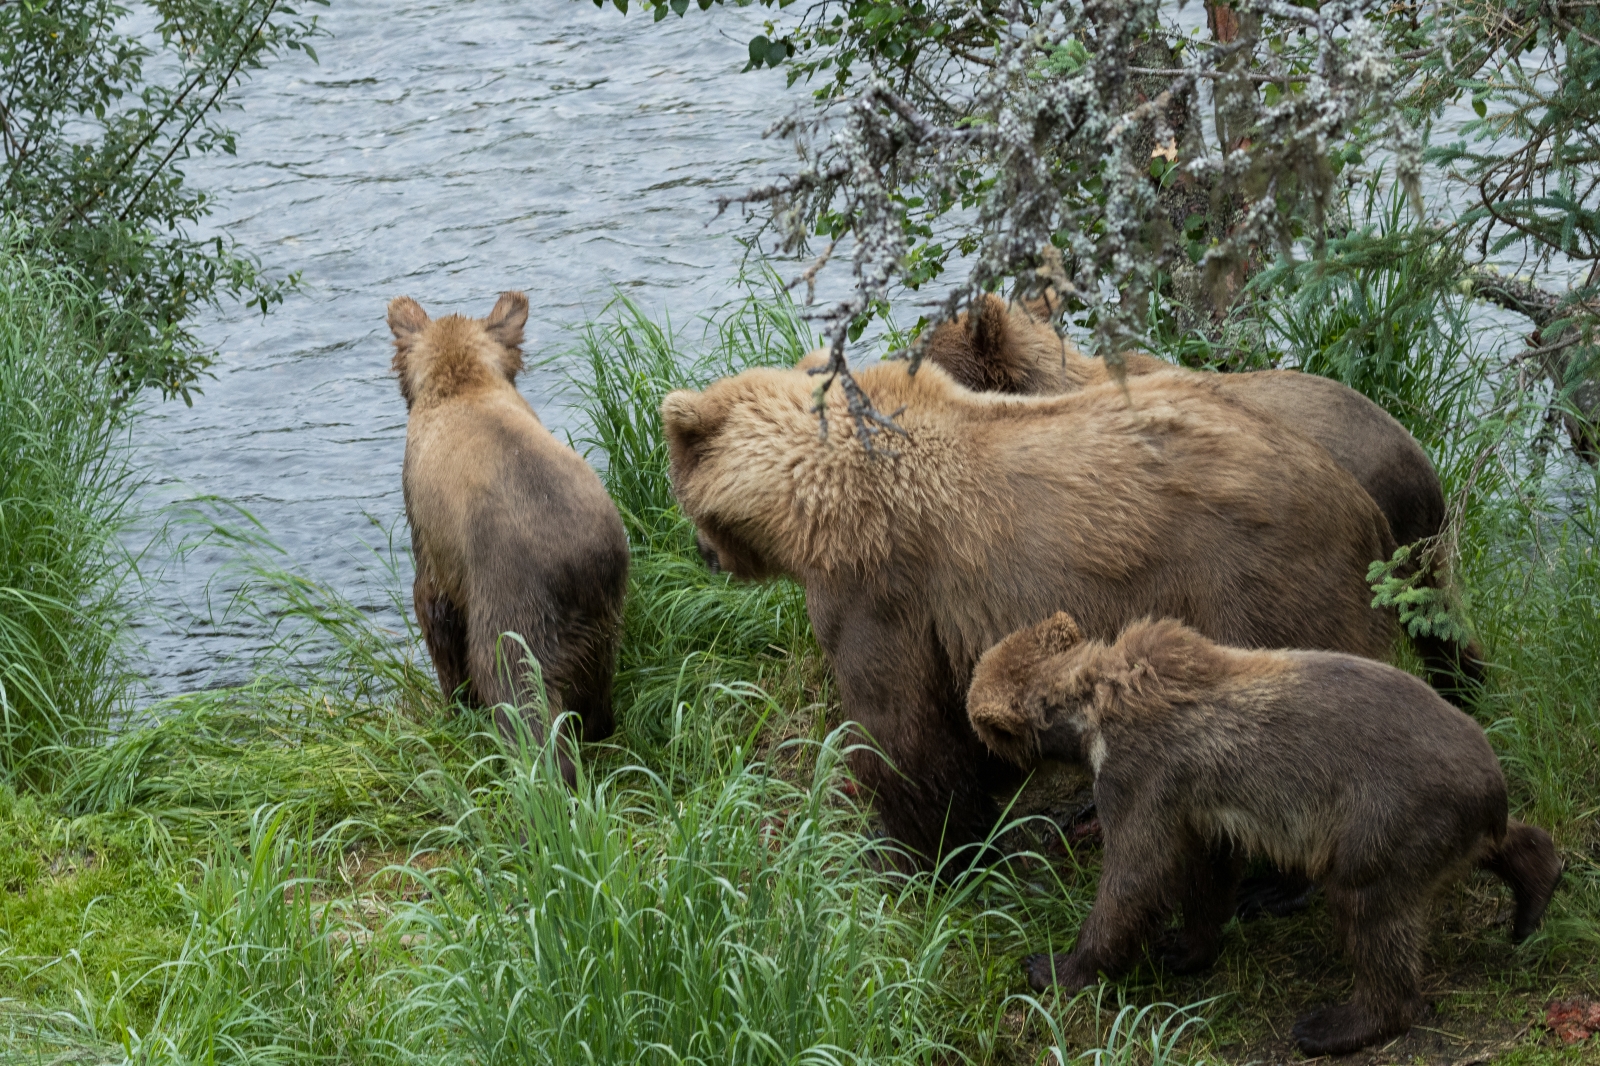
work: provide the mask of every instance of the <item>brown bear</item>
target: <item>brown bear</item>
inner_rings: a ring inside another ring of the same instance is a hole
[[[434,322],[411,297],[396,297],[387,308],[396,351],[392,362],[409,412],[403,474],[404,495],[415,560],[414,603],[418,621],[446,697],[463,687],[469,704],[495,707],[499,727],[509,739],[516,730],[505,709],[532,703],[520,646],[501,635],[517,634],[540,663],[552,710],[580,716],[584,740],[600,740],[613,732],[612,676],[629,564],[629,545],[619,514],[593,470],[574,451],[556,441],[515,387],[528,304],[522,292],[503,292],[486,320],[451,314]],[[526,722],[535,738],[543,738],[543,722]]]
[[[858,751],[851,766],[890,835],[925,858],[985,838],[999,815],[993,795],[1021,782],[1015,766],[990,756],[967,723],[965,690],[981,652],[1015,629],[1070,608],[1092,633],[1109,637],[1144,614],[1177,614],[1216,638],[1243,645],[1325,648],[1381,657],[1393,642],[1394,617],[1371,608],[1367,566],[1394,549],[1387,525],[1367,494],[1319,447],[1195,375],[1156,375],[1054,397],[1029,398],[970,392],[934,365],[909,375],[906,363],[886,363],[857,372],[857,381],[882,411],[893,412],[904,435],[886,434],[870,453],[854,434],[840,389],[825,395],[830,432],[821,437],[812,404],[816,380],[797,370],[753,368],[698,392],[671,392],[662,406],[675,494],[724,570],[745,578],[790,575],[804,585],[813,629],[835,672],[845,717],[868,731],[892,764]]]
[[[1293,371],[1266,370],[1246,373],[1210,375],[1229,396],[1252,405],[1323,446],[1371,496],[1388,521],[1397,543],[1404,545],[1439,535],[1447,511],[1438,474],[1422,447],[1401,424],[1365,395],[1329,378]],[[1049,325],[1053,297],[1011,304],[989,293],[980,299],[975,310],[938,326],[928,333],[922,354],[970,389],[1022,395],[1053,395],[1113,380],[1104,360],[1088,358]],[[1474,644],[1463,648],[1428,635],[1412,637],[1436,687],[1457,703],[1475,691],[1485,678],[1481,651]],[[1128,376],[1184,371],[1149,354],[1128,351],[1124,356]],[[1426,580],[1436,585],[1443,573],[1436,566]]]
[[[1436,471],[1420,445],[1403,426],[1373,401],[1343,384],[1321,376],[1293,371],[1267,370],[1214,376],[1229,395],[1254,405],[1322,445],[1366,489],[1383,512],[1399,545],[1438,535],[1445,517],[1445,501]],[[922,354],[970,389],[1024,395],[1052,395],[1110,381],[1110,373],[1103,360],[1086,357],[1068,340],[1057,334],[1046,317],[1051,305],[1045,300],[1009,305],[1000,297],[989,293],[980,299],[976,314],[966,313],[931,330]],[[1127,375],[1134,376],[1180,369],[1146,353],[1129,352],[1124,354]]]
[[[985,654],[974,671],[968,702],[971,724],[991,749],[1024,769],[1048,758],[1091,767],[1105,850],[1098,895],[1071,954],[1032,956],[1025,964],[1032,988],[1078,989],[1129,970],[1175,909],[1182,927],[1156,944],[1157,955],[1172,969],[1191,973],[1215,962],[1245,858],[1264,856],[1282,868],[1301,870],[1323,886],[1342,947],[1356,974],[1353,999],[1309,1013],[1295,1024],[1292,1038],[1308,1056],[1345,1053],[1406,1031],[1421,1004],[1417,973],[1430,898],[1474,863],[1500,876],[1515,893],[1514,941],[1536,929],[1562,871],[1549,834],[1507,818],[1507,795],[1499,764],[1479,725],[1415,678],[1386,664],[1330,652],[1245,650],[1218,645],[1173,619],[1135,622],[1113,643],[1084,639],[1071,616],[1060,614],[1010,636]]]

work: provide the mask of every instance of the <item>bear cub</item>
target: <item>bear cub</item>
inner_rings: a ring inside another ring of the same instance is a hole
[[[1075,990],[1131,969],[1152,937],[1154,954],[1170,969],[1191,973],[1215,962],[1245,860],[1259,855],[1322,884],[1343,950],[1356,975],[1352,1000],[1312,1012],[1296,1022],[1292,1038],[1306,1055],[1343,1054],[1406,1031],[1421,1005],[1417,973],[1429,901],[1438,890],[1475,864],[1505,880],[1516,898],[1512,937],[1519,942],[1537,927],[1563,869],[1548,833],[1507,818],[1506,789],[1498,762],[1479,725],[1408,673],[1375,661],[1331,652],[1245,650],[1218,645],[1173,619],[1136,621],[1112,643],[1084,639],[1071,616],[1061,613],[1005,638],[978,661],[968,699],[970,722],[992,751],[1024,767],[1051,758],[1089,766],[1106,843],[1098,895],[1071,954],[1030,956],[1025,965],[1031,987]],[[1159,936],[1174,909],[1182,915],[1179,929]]]
[[[540,664],[552,712],[577,714],[585,741],[602,739],[615,729],[610,691],[629,564],[629,546],[619,514],[594,471],[572,449],[557,442],[515,387],[528,304],[524,293],[507,291],[484,320],[452,314],[433,321],[413,299],[398,296],[387,308],[396,351],[392,363],[409,414],[402,483],[415,560],[414,604],[420,627],[447,698],[461,688],[470,705],[495,707],[498,728],[510,740],[517,730],[506,709],[530,706],[534,695],[521,648],[504,634],[519,636]],[[545,723],[530,716],[525,722],[534,738],[543,740]],[[574,768],[563,752],[562,770],[571,782]]]

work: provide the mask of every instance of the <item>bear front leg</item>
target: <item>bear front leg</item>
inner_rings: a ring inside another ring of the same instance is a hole
[[[1077,945],[1069,955],[1034,955],[1023,961],[1031,988],[1041,992],[1054,983],[1069,992],[1096,983],[1102,973],[1112,980],[1127,972],[1139,958],[1142,949],[1166,920],[1181,885],[1185,864],[1206,862],[1204,852],[1191,856],[1180,839],[1150,818],[1108,818],[1102,801],[1102,817],[1108,842],[1095,904],[1079,932]]]
[[[425,562],[419,557],[413,587],[414,608],[425,644],[438,675],[442,692],[447,700],[455,696],[459,689],[468,682],[468,645],[466,619],[461,612],[436,585]],[[462,693],[467,702],[472,702],[472,693]]]
[[[871,720],[860,723],[867,734],[852,741],[863,746],[851,752],[847,763],[864,794],[869,797],[886,836],[907,853],[912,865],[928,868],[950,857],[949,874],[993,859],[981,845],[998,822],[1000,809],[990,794],[964,776],[971,772],[962,759],[948,757],[952,750],[958,754],[966,741],[952,732],[928,730],[916,745],[874,743],[878,735]],[[944,746],[945,752],[928,751],[921,743]]]
[[[954,865],[962,867],[991,859],[979,845],[994,829],[1001,811],[992,794],[1017,785],[1019,771],[993,756],[974,733],[966,717],[964,680],[958,683],[931,632],[891,612],[854,611],[833,617],[819,610],[809,589],[808,602],[819,639],[832,658],[845,720],[856,722],[868,736],[858,740],[867,747],[851,752],[848,762],[857,782],[870,797],[885,831],[921,865],[931,865],[961,848]]]

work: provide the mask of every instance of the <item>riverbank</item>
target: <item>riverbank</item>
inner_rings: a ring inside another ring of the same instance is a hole
[[[624,515],[636,552],[617,687],[617,742],[589,750],[581,786],[566,791],[535,753],[504,753],[485,719],[444,706],[417,638],[376,628],[368,610],[303,577],[258,536],[233,539],[245,603],[276,635],[247,684],[172,697],[106,744],[77,747],[49,788],[0,790],[0,1042],[30,1062],[1015,1062],[1066,1061],[1098,1046],[1106,1063],[1287,1061],[1286,1026],[1303,1009],[1342,996],[1349,983],[1320,902],[1303,915],[1230,926],[1220,964],[1207,975],[1177,979],[1147,968],[1071,1005],[1025,997],[1018,961],[1025,952],[1068,943],[1094,896],[1098,850],[1053,846],[953,888],[881,874],[840,770],[835,700],[794,585],[737,585],[705,572],[669,492],[656,412],[661,394],[757,363],[788,363],[806,348],[806,335],[783,305],[752,298],[709,327],[672,334],[624,303],[590,326],[577,349],[552,363],[581,414],[582,438]],[[1507,491],[1476,497],[1464,521],[1458,579],[1496,670],[1478,713],[1504,763],[1518,815],[1552,830],[1569,867],[1542,932],[1519,949],[1507,943],[1508,896],[1496,882],[1475,875],[1439,901],[1424,982],[1435,1012],[1396,1044],[1350,1061],[1596,1062],[1594,1042],[1564,1046],[1541,1024],[1550,1001],[1600,994],[1600,568],[1596,496],[1541,494],[1536,451],[1505,450]],[[1453,489],[1479,436],[1438,460]],[[386,583],[403,608],[398,565]]]

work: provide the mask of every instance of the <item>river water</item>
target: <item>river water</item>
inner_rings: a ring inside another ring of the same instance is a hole
[[[392,377],[384,305],[394,294],[412,294],[431,312],[486,313],[501,289],[525,288],[532,304],[525,351],[531,357],[569,345],[571,328],[597,315],[617,288],[680,323],[733,297],[743,251],[737,218],[714,221],[713,195],[771,178],[793,154],[785,142],[762,140],[763,129],[807,96],[774,71],[739,73],[762,12],[731,7],[660,22],[568,0],[338,0],[322,16],[331,37],[316,42],[320,65],[294,54],[268,68],[238,94],[239,155],[193,162],[190,178],[219,196],[215,225],[231,234],[275,276],[302,271],[304,287],[267,317],[232,308],[202,324],[201,337],[221,352],[215,375],[193,405],[158,403],[137,428],[136,451],[157,477],[147,503],[155,524],[162,505],[195,496],[215,495],[247,508],[304,574],[329,584],[397,630],[386,568],[371,551],[391,530],[406,544],[400,483],[406,412]],[[169,563],[164,545],[149,553],[154,607],[136,630],[154,695],[240,680],[272,634],[242,618],[216,623],[229,583],[215,572],[231,553],[208,548]],[[573,421],[555,398],[551,372],[525,374],[521,388],[558,437]]]

